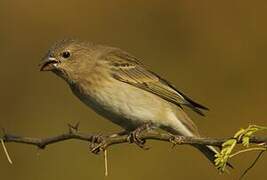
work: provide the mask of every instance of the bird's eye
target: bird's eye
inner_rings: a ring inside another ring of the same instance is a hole
[[[66,59],[70,57],[70,52],[69,51],[65,51],[62,53],[62,57]]]

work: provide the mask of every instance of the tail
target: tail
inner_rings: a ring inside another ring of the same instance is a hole
[[[172,122],[174,122],[174,123],[168,126],[163,127],[163,129],[175,135],[179,135],[191,137],[200,137],[200,135],[196,126],[194,123],[183,110],[183,109],[175,107],[174,114],[170,114],[173,115],[168,117],[172,119],[171,123]],[[217,150],[214,147],[206,145],[200,145],[196,144],[198,145],[194,145],[194,147],[201,151],[212,163],[213,164],[215,165],[215,159],[216,159],[215,155],[217,154]],[[228,165],[229,167],[233,167],[229,164]]]
[[[206,158],[210,160],[211,163],[215,165],[215,158],[216,160],[215,153],[216,155],[218,151],[213,147],[212,146],[200,145],[194,145],[195,149],[196,148],[203,153],[203,156],[204,154]],[[233,168],[233,166],[229,163],[227,163],[227,166],[231,168]]]

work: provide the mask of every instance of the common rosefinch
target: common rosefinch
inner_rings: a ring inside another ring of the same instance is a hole
[[[200,137],[199,133],[195,125],[181,107],[186,106],[203,116],[202,110],[207,110],[207,108],[195,102],[179,91],[171,84],[155,73],[145,68],[143,64],[135,57],[128,53],[118,48],[110,47],[71,39],[67,39],[57,43],[50,49],[41,66],[41,71],[51,71],[66,81],[69,85],[72,91],[79,99],[98,113],[128,131],[132,131],[147,123],[151,123],[155,126],[176,135]],[[214,164],[214,155],[216,151],[213,147],[204,145],[193,145],[198,149]]]

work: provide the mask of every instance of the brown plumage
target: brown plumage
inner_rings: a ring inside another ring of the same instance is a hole
[[[76,40],[64,40],[57,43],[52,47],[44,58],[41,68],[42,71],[52,71],[66,81],[69,85],[73,92],[79,99],[98,113],[127,130],[131,131],[148,122],[171,133],[187,136],[200,136],[196,126],[193,122],[183,110],[181,106],[186,106],[203,116],[202,110],[207,110],[207,108],[195,102],[176,89],[173,85],[145,67],[137,58],[120,49]],[[213,147],[201,145],[195,147],[199,149],[207,158],[213,162],[216,151]]]
[[[195,102],[180,92],[172,85],[168,82],[155,73],[146,69],[138,60],[138,59],[120,50],[110,52],[112,53],[105,54],[105,59],[108,60],[113,70],[114,70],[112,74],[115,79],[125,82],[142,89],[150,92],[157,95],[166,100],[179,106],[184,105],[188,106],[194,111],[201,115],[204,115],[201,109],[208,110],[206,107]]]

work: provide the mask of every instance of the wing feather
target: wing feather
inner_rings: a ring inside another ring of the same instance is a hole
[[[172,85],[168,82],[156,74],[148,70],[134,57],[122,51],[116,51],[114,52],[110,52],[105,58],[111,66],[111,72],[114,78],[120,81],[127,83],[144,90],[152,93],[170,102],[175,104],[181,108],[181,105],[185,105],[189,107],[200,115],[204,115],[201,109],[207,110],[209,109],[200,104],[195,102],[180,92]]]

